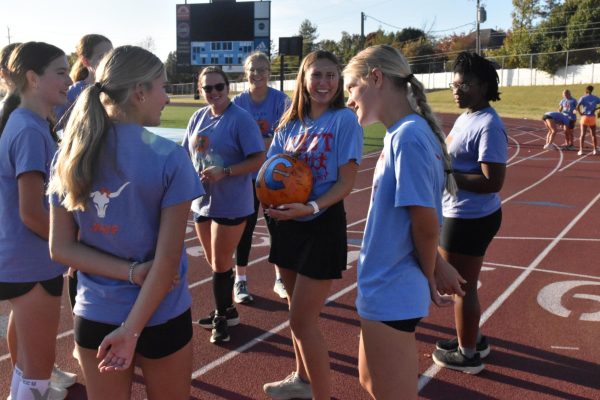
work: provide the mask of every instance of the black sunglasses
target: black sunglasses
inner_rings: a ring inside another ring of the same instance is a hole
[[[214,85],[208,85],[202,86],[202,89],[207,93],[211,93],[213,89],[213,87],[216,91],[220,92],[223,91],[226,85],[224,84],[226,83],[219,83]]]

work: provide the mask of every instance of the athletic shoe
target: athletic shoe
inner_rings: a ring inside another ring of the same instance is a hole
[[[552,146],[549,142],[547,145],[546,143],[543,147],[544,150],[548,150],[552,149]]]
[[[230,338],[228,331],[228,322],[225,316],[215,316],[213,320],[213,325],[210,340],[211,343],[217,343],[229,342]]]
[[[583,151],[581,150],[579,150],[577,154],[578,156],[582,156],[583,155]]]
[[[312,399],[312,391],[310,383],[305,382],[298,376],[297,372],[293,372],[283,380],[264,384],[263,389],[266,394],[273,399],[278,400],[301,399]]]
[[[51,376],[51,381],[54,386],[66,389],[67,388],[75,384],[77,380],[77,375],[69,372],[63,371],[55,364]]]
[[[41,398],[49,400],[62,400],[66,398],[68,394],[68,393],[67,389],[63,388],[56,387],[51,385],[50,387],[49,385],[49,391],[47,396],[46,397],[42,396]],[[9,395],[6,400],[10,400],[13,398]]]
[[[483,370],[484,366],[478,353],[477,353],[471,358],[464,356],[458,349],[454,351],[450,351],[436,350],[432,353],[432,357],[435,363],[439,366],[460,371],[469,374],[477,374]]]
[[[274,285],[273,290],[279,297],[283,299],[287,298],[287,293],[283,282],[281,278],[277,278],[279,279],[276,279]]]
[[[227,324],[229,327],[239,325],[240,321],[239,315],[235,306],[230,306],[226,311],[225,316],[227,320]],[[208,316],[199,320],[198,323],[200,326],[206,329],[211,329],[213,326],[213,320],[215,316],[216,310],[212,310]]]
[[[247,281],[240,280],[235,283],[234,288],[234,301],[239,304],[246,304],[250,303],[254,300],[252,296],[248,293]]]
[[[458,348],[458,341],[457,337],[449,340],[440,340],[436,342],[436,349],[444,351],[456,351]],[[480,341],[476,345],[476,350],[479,354],[480,358],[482,359],[488,356],[490,352],[490,347],[487,341],[487,337],[482,335]]]
[[[592,155],[597,155],[598,153],[596,149],[595,149],[592,151]]]
[[[573,145],[568,145],[567,148],[567,150],[573,151],[576,150],[575,146]]]

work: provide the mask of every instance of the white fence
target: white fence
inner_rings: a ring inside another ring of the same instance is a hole
[[[565,74],[565,67],[559,69],[555,75],[551,75],[546,72],[534,68],[500,69],[497,71],[500,79],[500,86],[504,87],[519,86],[563,85],[600,83],[600,64],[587,64],[585,65],[574,65],[567,68]],[[453,72],[443,72],[439,73],[415,74],[418,79],[422,82],[427,89],[436,89],[447,88],[452,81],[453,77]]]
[[[565,67],[559,69],[555,75],[551,75],[544,71],[533,68],[501,69],[497,70],[500,80],[500,87],[522,86],[563,85],[600,83],[600,64],[588,64],[584,65],[572,65],[567,68],[565,73]],[[432,73],[414,74],[422,82],[426,89],[441,89],[448,88],[453,79],[453,72],[440,72],[438,73]],[[249,87],[247,82],[231,82],[231,92],[240,92],[245,90]],[[284,85],[284,91],[293,91],[295,84],[295,80],[285,80]],[[270,81],[269,86],[280,89],[280,81]]]

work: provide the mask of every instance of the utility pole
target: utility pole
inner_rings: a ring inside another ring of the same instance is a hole
[[[481,55],[481,47],[480,28],[480,24],[487,21],[487,14],[485,8],[482,6],[480,6],[480,0],[477,0],[477,4],[476,27],[477,25],[476,32],[476,50],[477,54]]]
[[[366,16],[364,12],[361,12],[361,41],[360,46],[362,50],[364,47],[365,40],[364,29],[364,22],[366,18]]]
[[[480,55],[481,54],[480,31],[480,0],[477,0],[476,3],[476,53]]]

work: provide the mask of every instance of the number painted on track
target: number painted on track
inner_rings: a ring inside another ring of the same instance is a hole
[[[538,294],[537,301],[540,306],[547,311],[553,314],[561,317],[568,318],[572,312],[562,305],[562,299],[569,291],[582,286],[600,286],[600,282],[594,281],[562,281],[550,284],[544,287]],[[581,313],[579,319],[583,321],[600,321],[600,311]],[[577,299],[583,299],[595,301],[600,304],[600,296],[591,294],[581,293],[576,293],[571,296]]]

